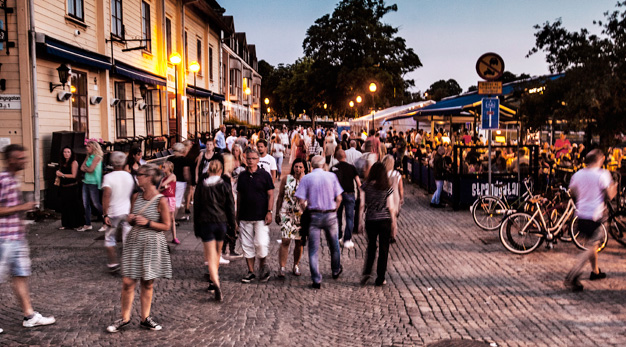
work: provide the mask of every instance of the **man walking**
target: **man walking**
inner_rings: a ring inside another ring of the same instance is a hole
[[[22,324],[25,328],[52,324],[56,321],[54,317],[45,317],[32,309],[28,285],[28,279],[31,273],[31,260],[29,256],[29,249],[26,239],[26,232],[20,216],[25,212],[36,208],[38,202],[23,202],[20,186],[16,175],[25,168],[27,160],[24,146],[13,144],[6,146],[4,151],[6,170],[0,174],[0,283],[4,281],[8,271],[12,277],[12,284],[14,292],[21,306],[24,317]]]
[[[270,174],[272,178],[276,177],[277,165],[276,160],[273,156],[268,154],[268,149],[267,140],[262,139],[257,142],[257,148],[259,155],[259,159],[258,166],[265,171]]]
[[[592,271],[589,278],[591,281],[606,278],[606,274],[600,271],[597,264],[598,250],[602,237],[600,229],[605,208],[605,200],[610,200],[614,198],[617,192],[617,183],[612,181],[610,172],[602,168],[605,158],[602,152],[596,149],[588,153],[585,159],[586,168],[575,173],[571,178],[569,187],[576,202],[578,221],[579,234],[589,240],[587,249],[578,256],[574,265],[567,275],[564,284],[576,292],[584,290],[579,278],[582,274],[582,269],[587,261],[591,264]]]
[[[335,174],[324,171],[325,160],[324,156],[316,155],[311,160],[313,171],[302,178],[295,195],[299,200],[303,209],[308,209],[312,215],[309,229],[308,244],[310,269],[313,289],[320,289],[322,277],[319,271],[319,257],[318,252],[320,247],[322,230],[324,231],[331,254],[332,279],[337,279],[343,271],[340,262],[340,252],[338,240],[337,209],[341,203],[343,190]]]
[[[246,170],[239,175],[237,186],[237,217],[240,227],[241,242],[248,269],[248,273],[242,278],[242,282],[249,283],[256,278],[254,271],[255,258],[259,257],[260,282],[267,282],[270,277],[270,270],[266,263],[266,258],[269,252],[269,225],[272,220],[272,211],[274,186],[272,177],[264,170],[260,170],[258,165],[259,159],[259,152],[249,148],[246,152]]]
[[[355,167],[346,161],[346,153],[340,149],[335,153],[335,158],[340,162],[331,168],[336,175],[343,190],[341,202],[337,211],[338,233],[338,238],[343,241],[343,247],[350,249],[354,247],[354,243],[351,241],[352,233],[354,226],[355,204],[355,183],[357,189],[360,188],[361,183],[357,171]],[[345,209],[345,235],[342,229],[342,221],[343,217]]]
[[[443,188],[444,170],[444,163],[443,154],[445,153],[445,149],[443,146],[439,145],[433,159],[433,167],[434,175],[436,186],[436,190],[432,197],[430,205],[437,208],[442,207],[440,200],[441,194]]]
[[[127,156],[121,152],[118,151],[111,153],[110,162],[114,169],[114,171],[104,176],[102,185],[103,189],[103,216],[104,222],[108,227],[105,233],[105,247],[107,251],[108,261],[107,267],[111,273],[119,270],[120,266],[118,262],[116,247],[116,239],[118,227],[122,229],[122,243],[123,245],[128,234],[132,227],[127,221],[127,217],[130,212],[131,202],[131,196],[135,186],[135,182],[131,174],[123,170]]]
[[[236,129],[232,127],[230,136],[226,138],[226,145],[229,152],[232,152],[232,147],[235,142],[237,139]]]
[[[219,130],[216,134],[215,139],[216,152],[221,154],[225,152],[226,146],[226,140],[225,135],[226,127],[224,124],[220,124]]]
[[[355,140],[351,140],[349,144],[350,148],[346,151],[345,150],[346,158],[346,162],[352,165],[354,165],[357,159],[359,159],[362,155],[362,153],[356,149],[357,144]]]

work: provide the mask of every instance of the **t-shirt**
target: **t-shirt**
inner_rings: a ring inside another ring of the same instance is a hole
[[[23,203],[22,200],[22,195],[19,182],[17,180],[10,172],[2,172],[0,175],[0,207],[6,208],[18,206]],[[17,212],[9,215],[0,216],[0,240],[23,240],[25,237],[25,229],[20,217],[21,213]]]
[[[183,156],[169,156],[168,161],[172,162],[174,165],[173,173],[177,176],[176,177],[177,182],[184,182],[186,181],[184,177],[184,167],[186,166],[191,168],[192,162],[190,160]]]
[[[285,147],[281,144],[277,143],[273,143],[275,144],[272,144],[272,153],[274,157],[283,157],[284,155]]]
[[[102,184],[102,188],[109,187],[111,190],[111,196],[108,209],[107,214],[111,216],[118,216],[130,214],[131,200],[131,196],[135,187],[135,182],[131,174],[123,170],[121,171],[114,171],[104,176]]]
[[[235,136],[228,136],[226,140],[226,145],[228,149],[228,150],[232,152],[232,147],[235,142],[237,139],[237,137]]]
[[[361,187],[365,196],[365,209],[366,220],[375,220],[390,219],[391,215],[388,208],[387,199],[393,192],[393,188],[391,187],[387,190],[379,190],[370,183],[366,182]]]
[[[264,220],[268,210],[268,196],[267,192],[274,189],[273,179],[270,174],[263,170],[257,169],[253,174],[247,170],[240,173],[237,182],[238,201],[240,202],[239,219],[245,221],[257,221]]]
[[[346,162],[340,162],[333,166],[331,170],[336,174],[340,184],[343,189],[345,193],[354,193],[354,181],[358,174],[356,168],[352,165]]]
[[[605,196],[603,191],[609,187],[612,180],[610,172],[606,170],[598,168],[585,168],[575,173],[571,178],[569,188],[574,192],[576,199],[577,214],[579,218],[597,221],[602,218],[605,206],[604,202]]]
[[[556,140],[555,144],[555,148],[565,147],[563,149],[559,150],[556,154],[556,158],[558,158],[565,154],[569,151],[569,149],[571,146],[570,142],[568,139],[562,140],[560,138]]]
[[[260,155],[259,159],[259,163],[258,164],[259,168],[264,170],[271,175],[271,170],[277,170],[276,160],[273,156],[266,154],[266,155],[262,157]]]

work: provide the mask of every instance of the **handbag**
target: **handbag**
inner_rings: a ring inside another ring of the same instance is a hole
[[[310,210],[306,209],[305,209],[300,218],[300,227],[301,227],[300,231],[301,241],[303,246],[306,245],[306,241],[309,235],[309,230],[311,222],[311,214]]]

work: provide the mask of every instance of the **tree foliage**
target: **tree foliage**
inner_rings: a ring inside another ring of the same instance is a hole
[[[457,95],[461,93],[462,89],[456,80],[452,79],[446,80],[440,80],[433,83],[427,90],[427,98],[435,101],[439,101],[445,97]]]
[[[303,45],[305,56],[312,61],[311,69],[312,73],[310,80],[312,90],[316,91],[312,96],[327,103],[336,113],[347,108],[348,100],[358,95],[362,95],[370,108],[372,97],[364,97],[369,93],[368,87],[371,82],[376,82],[378,89],[375,94],[375,105],[381,107],[400,104],[407,98],[413,97],[407,91],[408,87],[413,86],[415,81],[404,79],[405,74],[414,70],[422,65],[419,58],[412,48],[407,48],[405,40],[397,35],[398,29],[382,22],[384,15],[397,10],[397,5],[387,6],[384,0],[342,0],[332,12],[321,17],[307,30]]]
[[[570,128],[579,130],[586,129],[598,133],[606,146],[616,132],[623,132],[626,128],[626,101],[624,97],[626,90],[626,1],[617,3],[616,10],[604,14],[606,20],[593,22],[601,28],[601,34],[592,36],[586,28],[573,33],[564,28],[560,19],[552,23],[547,22],[542,25],[535,25],[535,47],[530,50],[528,56],[543,50],[551,72],[565,72],[564,77],[548,82],[543,95],[528,95],[522,103],[521,110],[532,124],[544,124],[550,118],[565,120]]]

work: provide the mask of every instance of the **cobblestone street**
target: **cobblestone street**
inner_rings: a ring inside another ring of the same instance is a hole
[[[468,211],[429,208],[429,195],[407,182],[405,203],[399,221],[398,242],[391,247],[387,286],[359,286],[360,272],[363,265],[366,240],[363,234],[355,235],[356,248],[342,251],[343,275],[337,280],[331,279],[329,250],[326,246],[319,262],[324,278],[321,290],[311,290],[307,251],[303,257],[301,278],[288,274],[283,281],[273,276],[268,283],[243,284],[239,281],[246,270],[242,259],[220,267],[225,302],[217,303],[206,292],[201,244],[194,236],[189,222],[181,223],[179,237],[182,243],[170,246],[174,273],[172,280],[156,280],[152,314],[165,327],[161,332],[140,331],[138,294],[135,299],[131,326],[118,334],[109,334],[104,329],[119,316],[121,279],[106,272],[106,257],[100,232],[57,231],[60,221],[48,221],[31,226],[29,233],[33,271],[31,290],[35,310],[57,317],[56,325],[31,329],[21,327],[21,312],[7,282],[0,285],[0,325],[5,331],[0,337],[0,345],[42,345],[93,346],[128,345],[162,346],[185,345],[263,346],[280,345],[354,346],[401,346],[426,345],[448,339],[461,339],[501,346],[553,346],[626,345],[626,305],[623,299],[626,288],[626,272],[622,261],[626,250],[612,239],[600,256],[600,268],[609,275],[607,279],[594,282],[584,281],[584,293],[572,293],[563,289],[563,278],[578,251],[572,243],[560,243],[550,251],[543,246],[530,255],[520,256],[505,251],[495,232],[485,232],[475,226]],[[275,275],[278,265],[279,228],[272,223],[270,265]],[[291,270],[291,257],[286,268]]]

